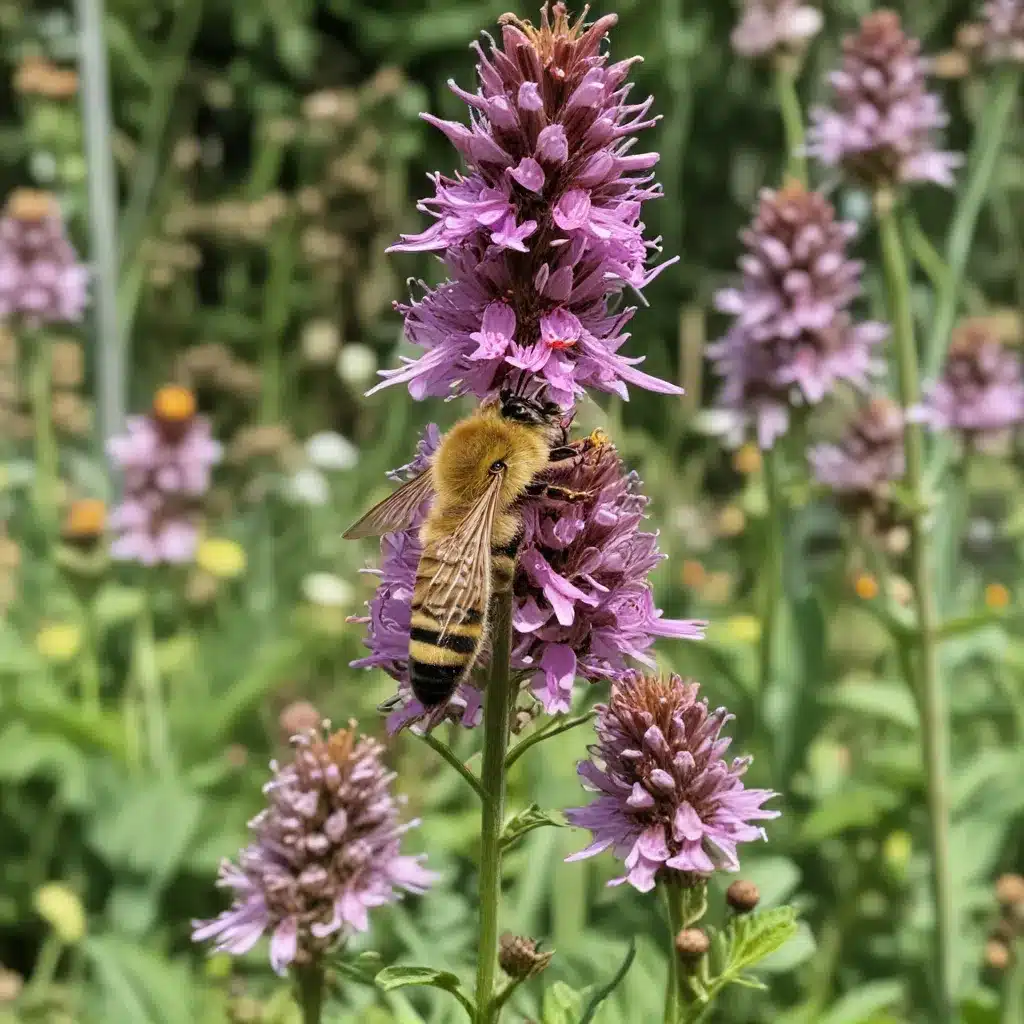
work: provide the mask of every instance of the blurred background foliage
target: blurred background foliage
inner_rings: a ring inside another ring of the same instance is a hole
[[[430,419],[451,423],[460,406],[414,406],[403,392],[362,397],[376,370],[403,350],[393,301],[405,295],[405,277],[439,278],[434,260],[383,253],[400,231],[417,229],[426,171],[453,169],[451,148],[416,115],[464,116],[445,81],[472,81],[471,40],[510,6],[507,0],[267,0],[107,0],[107,22],[122,247],[117,294],[133,410],[169,379],[191,385],[227,448],[205,523],[210,538],[194,567],[160,574],[67,571],[55,567],[20,496],[32,478],[28,412],[16,338],[1,336],[0,445],[0,715],[0,1022],[293,1022],[296,1011],[258,953],[232,964],[189,947],[189,921],[222,908],[212,883],[219,858],[236,852],[259,805],[268,762],[309,709],[380,732],[376,707],[391,681],[346,667],[361,652],[360,627],[344,622],[371,592],[375,578],[358,574],[373,551],[340,543],[340,530],[387,487],[383,472],[409,460],[417,432]],[[651,286],[632,341],[652,372],[684,383],[687,398],[586,407],[581,426],[604,425],[645,481],[668,560],[654,576],[666,614],[707,616],[713,623],[706,644],[661,643],[663,665],[701,678],[711,700],[735,711],[736,749],[756,754],[752,780],[783,791],[784,815],[743,865],[769,906],[792,900],[803,916],[800,935],[769,963],[771,994],[741,993],[723,1006],[715,1020],[817,1024],[917,1021],[923,1000],[912,966],[927,957],[927,870],[917,711],[901,684],[864,550],[848,542],[830,505],[797,493],[786,571],[818,595],[802,605],[786,704],[767,703],[751,684],[760,628],[750,603],[764,535],[764,497],[757,450],[724,451],[699,428],[708,390],[701,346],[721,329],[709,298],[733,274],[738,241],[759,189],[780,179],[783,143],[767,70],[734,59],[727,43],[736,8],[718,0],[620,0],[614,54],[645,56],[636,78],[664,118],[654,134],[665,198],[651,206],[650,225],[682,263]],[[958,750],[971,752],[955,784],[954,858],[961,907],[964,1022],[994,1022],[999,975],[984,963],[984,939],[997,914],[992,877],[1023,865],[1024,651],[1014,586],[1020,576],[1020,462],[976,466],[962,592],[986,612],[946,645]],[[635,935],[640,955],[598,1021],[656,1020],[666,970],[650,901],[604,885],[611,863],[561,864],[582,839],[563,829],[530,833],[507,862],[508,927],[546,938],[557,951],[546,1001],[526,985],[517,1010],[546,1022],[573,1021],[574,990],[611,977]],[[30,184],[58,194],[82,253],[89,245],[74,9],[40,0],[0,0],[0,188]],[[476,812],[459,780],[413,737],[402,736],[389,753],[421,828],[414,837],[445,881],[428,896],[381,910],[363,950],[463,972],[472,962]],[[969,273],[968,309],[1000,317],[1007,339],[1019,341],[1024,285],[1024,136],[1017,122],[988,200]],[[97,348],[87,329],[66,332],[53,380],[65,482],[62,500],[104,492],[104,468],[93,423]],[[979,77],[954,45],[958,26],[978,12],[967,0],[895,4],[940,63],[954,149],[967,146],[982,102]],[[574,765],[587,740],[581,729],[522,762],[513,779],[513,809],[578,803]],[[440,994],[386,995],[345,983],[329,1019],[380,1022],[460,1020]],[[800,88],[813,102],[845,31],[873,5],[866,0],[827,3],[826,32],[813,48]],[[950,199],[928,191],[917,206],[922,237],[943,238]],[[851,191],[837,197],[844,215],[868,224],[867,197]],[[84,715],[80,697],[93,685],[104,695],[101,716]],[[867,271],[868,296],[878,306],[878,272]],[[451,737],[468,756],[473,737]]]

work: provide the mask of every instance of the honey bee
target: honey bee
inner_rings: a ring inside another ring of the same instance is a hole
[[[524,527],[519,507],[526,497],[546,494],[561,500],[579,500],[586,495],[538,479],[544,472],[572,464],[582,449],[569,444],[562,409],[556,404],[503,389],[498,399],[485,402],[471,415],[455,424],[442,440],[428,468],[373,508],[343,534],[349,540],[407,529],[424,501],[433,500],[419,533],[422,547],[413,593],[409,653],[409,676],[414,695],[427,709],[444,705],[473,669],[487,634],[491,600],[495,595],[510,592]]]

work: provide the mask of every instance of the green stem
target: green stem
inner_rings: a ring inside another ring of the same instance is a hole
[[[917,613],[917,688],[921,710],[930,824],[933,896],[935,907],[934,961],[936,978],[937,1021],[953,1021],[955,914],[950,866],[949,717],[947,699],[939,669],[936,640],[937,618],[928,535],[924,520],[924,455],[921,425],[907,421],[904,432],[906,467],[905,484],[914,510],[911,519],[911,563]],[[900,397],[904,411],[916,407],[920,398],[920,376],[910,301],[910,282],[906,258],[890,195],[880,193],[875,200],[889,298],[893,337],[898,356]]]
[[[37,997],[44,994],[49,987],[53,984],[64,948],[64,944],[55,933],[50,932],[44,941],[32,973],[26,996]]]
[[[80,675],[80,694],[83,711],[90,716],[98,716],[101,710],[101,687],[102,677],[100,663],[97,651],[97,632],[95,620],[93,615],[91,601],[82,601],[83,648]]]
[[[766,699],[770,686],[774,683],[775,661],[774,641],[777,630],[777,617],[783,596],[783,580],[782,576],[783,514],[779,478],[779,453],[775,448],[762,451],[762,461],[767,507],[767,534],[764,553],[764,575],[762,581],[762,600],[761,631],[759,643],[759,694],[762,702]]]
[[[979,215],[989,191],[1021,78],[1020,69],[1006,68],[996,74],[987,89],[981,124],[973,145],[968,164],[967,178],[962,190],[948,237],[946,258],[949,274],[947,284],[937,295],[933,323],[924,352],[924,369],[927,380],[935,377],[941,368],[957,313],[961,289]]]
[[[549,721],[555,724],[540,729],[525,739],[520,741],[510,750],[506,759],[506,772],[530,749],[537,744],[573,729],[592,720],[598,713],[594,710],[590,710],[579,715],[568,718],[557,717]]]
[[[480,914],[476,987],[477,1024],[493,1024],[501,1011],[492,1004],[499,937],[499,913],[501,894],[501,838],[504,820],[506,776],[505,761],[509,740],[511,708],[514,696],[509,665],[511,646],[512,594],[508,592],[496,595],[493,602],[491,672],[485,695],[483,761],[480,779],[485,795],[482,806],[479,892]]]
[[[112,150],[115,133],[112,121],[108,66],[109,57],[105,36],[104,0],[75,0],[79,31],[82,113],[87,164],[91,255],[93,268],[91,293],[95,331],[97,376],[98,440],[101,445],[120,432],[124,418],[126,379],[125,354],[121,340],[117,293],[119,264],[117,232],[118,224],[117,178]],[[111,492],[116,490],[115,481],[111,479]],[[114,473],[108,461],[108,473]]]
[[[471,787],[480,799],[486,799],[486,794],[478,779],[448,745],[437,739],[429,732],[420,737],[423,741],[443,758]]]
[[[52,347],[47,339],[37,335],[33,338],[34,349],[30,383],[33,418],[35,453],[34,503],[38,520],[51,540],[56,532],[57,517],[56,510],[56,493],[58,478],[58,449],[52,422],[51,403]]]
[[[1005,976],[1001,1005],[1000,1024],[1017,1024],[1024,1019],[1024,942],[1018,940],[1011,952],[1012,963]]]
[[[681,890],[674,886],[666,884],[659,887],[666,913],[669,943],[668,950],[668,973],[666,985],[665,1006],[662,1024],[678,1024],[681,1004],[680,997],[682,980],[678,954],[675,947],[676,936],[683,928],[683,910],[678,895]]]
[[[775,69],[775,87],[777,100],[784,127],[787,155],[787,174],[807,187],[808,175],[805,152],[805,133],[802,107],[796,87],[796,81],[800,66],[791,58],[783,56],[777,59]]]
[[[297,999],[302,1015],[302,1024],[320,1024],[324,998],[324,971],[318,963],[297,968],[294,970]]]

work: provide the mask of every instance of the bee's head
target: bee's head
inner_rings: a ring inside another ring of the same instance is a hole
[[[560,424],[565,411],[556,403],[543,400],[541,392],[530,398],[506,388],[501,390],[499,397],[501,417],[537,426],[549,427]]]

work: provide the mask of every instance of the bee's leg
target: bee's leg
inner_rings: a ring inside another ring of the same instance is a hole
[[[591,497],[593,492],[589,491],[579,491],[542,481],[536,481],[526,486],[526,493],[535,497],[545,496],[554,500],[569,501],[582,501]]]

